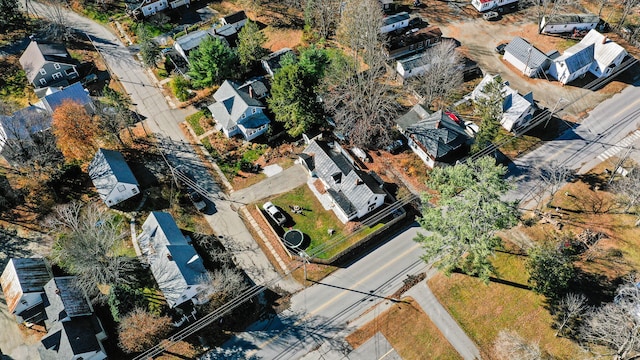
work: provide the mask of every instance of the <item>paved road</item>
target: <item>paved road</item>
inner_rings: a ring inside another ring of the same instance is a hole
[[[67,12],[71,23],[77,29],[86,33],[103,57],[110,71],[118,77],[131,98],[136,110],[144,119],[145,128],[156,135],[159,144],[171,164],[192,175],[201,187],[218,197],[216,204],[217,212],[205,217],[216,233],[223,236],[223,244],[233,251],[236,264],[245,270],[255,284],[264,284],[278,277],[278,273],[254,240],[237,213],[235,208],[213,179],[207,167],[197,155],[179,125],[189,113],[193,113],[195,109],[183,110],[170,108],[161,90],[142,66],[140,62],[135,60],[132,54],[108,28],[72,12]],[[283,290],[296,291],[300,286],[292,280],[281,280],[277,285]],[[41,9],[43,5],[34,3],[35,9]]]
[[[598,156],[622,141],[640,127],[640,82],[627,87],[622,92],[603,102],[591,111],[587,117],[575,128],[567,130],[556,139],[545,143],[538,148],[514,160],[509,169],[510,176],[515,182],[516,188],[507,195],[508,200],[518,200],[523,208],[535,208],[536,200],[543,189],[538,179],[532,178],[531,169],[542,164],[555,161],[582,174],[587,172],[600,162]]]
[[[335,272],[321,281],[294,295],[291,299],[291,307],[277,316],[254,324],[225,344],[224,348],[229,351],[242,351],[245,358],[264,359],[300,359],[316,347],[332,347],[332,354],[346,354],[350,350],[343,340],[344,335],[363,324],[361,319],[366,318],[370,320],[373,313],[369,310],[379,304],[393,304],[387,297],[401,287],[406,276],[426,271],[427,266],[420,258],[422,251],[421,246],[412,240],[420,228],[415,223],[411,227],[395,235],[391,240],[352,264]],[[444,320],[435,323],[443,327],[442,332],[452,337],[452,342],[466,359],[472,359],[480,352],[451,318],[447,321],[441,312],[437,317]],[[434,307],[432,303],[425,311],[429,314],[432,308],[442,312],[442,308]],[[425,303],[431,300],[425,296]],[[427,293],[415,293],[420,296]]]

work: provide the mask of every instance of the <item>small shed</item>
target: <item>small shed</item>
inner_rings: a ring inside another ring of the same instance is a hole
[[[550,61],[546,54],[538,49],[526,40],[520,37],[515,37],[505,48],[505,53],[503,59],[508,62],[525,75],[531,78],[536,77],[544,73],[547,68],[549,67]]]
[[[44,258],[11,258],[0,277],[0,284],[4,293],[6,302],[9,312],[15,315],[18,323],[38,323],[44,319],[44,310],[42,294],[44,293],[44,287],[52,278],[52,274]]]

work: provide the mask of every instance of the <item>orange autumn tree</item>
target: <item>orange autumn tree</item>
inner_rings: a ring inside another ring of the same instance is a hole
[[[100,130],[84,107],[78,103],[70,100],[66,100],[53,112],[52,119],[52,130],[57,140],[57,145],[67,160],[87,160],[93,157],[97,149],[96,142],[96,136]]]

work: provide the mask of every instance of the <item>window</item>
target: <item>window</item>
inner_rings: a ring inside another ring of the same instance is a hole
[[[245,119],[246,118],[246,114],[244,112],[242,115],[242,119]]]
[[[61,79],[63,77],[61,73],[62,72],[57,72],[53,74],[52,77],[54,80]]]
[[[42,67],[39,71],[40,74],[42,75],[46,75],[47,73],[45,69],[43,68]]]
[[[54,67],[57,71],[58,70],[61,68],[60,64],[56,63],[54,63]]]
[[[252,114],[255,114],[256,112],[256,108],[252,108]]]
[[[47,83],[45,79],[41,78],[42,79],[39,79],[40,84],[42,85],[46,85],[46,83]]]
[[[133,187],[135,188],[132,188],[132,192],[133,194],[137,194],[139,191],[137,187]]]
[[[120,192],[122,192],[126,190],[126,187],[122,184],[118,186],[117,189]]]
[[[68,76],[75,73],[75,69],[74,68],[70,68],[65,70],[65,74]]]
[[[376,205],[374,202],[372,205],[371,203],[368,207],[368,211],[371,211],[375,209],[375,205]]]

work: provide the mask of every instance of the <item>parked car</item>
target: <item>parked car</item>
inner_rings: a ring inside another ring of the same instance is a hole
[[[271,218],[275,221],[277,225],[283,225],[286,221],[286,217],[274,204],[270,202],[266,202],[263,206],[263,208]]]
[[[89,74],[82,79],[81,83],[84,85],[96,82],[98,79],[97,75],[92,73],[93,74]]]
[[[490,11],[483,14],[483,19],[484,19],[488,21],[494,21],[499,19],[500,18],[500,14],[498,12],[494,11]]]
[[[402,140],[398,140],[400,139],[393,141],[393,142],[385,147],[384,150],[388,152],[393,154],[397,153],[399,149],[403,146],[403,144]]]
[[[505,51],[505,49],[507,45],[506,43],[502,43],[502,44],[497,45],[495,49],[496,52],[501,55],[504,55]]]
[[[202,197],[199,193],[193,190],[191,190],[188,194],[188,196],[190,200],[194,205],[198,211],[204,211],[206,207],[206,203]]]

